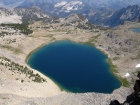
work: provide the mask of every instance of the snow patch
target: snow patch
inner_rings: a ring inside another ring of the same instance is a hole
[[[54,6],[57,7],[61,7],[60,13],[61,12],[69,12],[73,10],[78,10],[83,8],[83,6],[86,6],[80,1],[75,1],[67,2],[63,1],[63,2],[58,3]]]
[[[130,75],[128,72],[125,76],[125,77],[129,77]]]
[[[54,7],[60,7],[65,5],[66,4],[68,3],[66,1],[62,1],[62,2],[55,4]]]
[[[136,68],[139,68],[140,66],[140,64],[138,64],[137,63]]]

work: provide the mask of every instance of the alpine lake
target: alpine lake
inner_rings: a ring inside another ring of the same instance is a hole
[[[138,33],[140,33],[140,28],[130,28],[131,31]]]
[[[42,73],[48,77],[53,81],[63,90],[68,92],[77,93],[95,92],[100,93],[112,93],[113,91],[121,86],[121,83],[110,70],[110,66],[107,61],[107,56],[105,55],[100,51],[94,47],[89,45],[81,44],[66,40],[62,40],[64,41],[59,41],[53,42],[47,45],[42,47],[34,52],[33,53],[29,58],[27,63],[34,69],[35,69]]]

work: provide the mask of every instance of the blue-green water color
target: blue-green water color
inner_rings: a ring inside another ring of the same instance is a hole
[[[134,32],[140,33],[140,28],[131,28],[130,30]]]
[[[121,84],[117,78],[113,75],[109,69],[110,67],[108,63],[106,62],[107,58],[104,54],[92,46],[81,44],[76,43],[69,41],[57,41],[59,42],[54,42],[43,47],[38,50],[32,54],[28,60],[28,64],[33,68],[36,69],[44,74],[54,81],[60,88],[66,91],[71,92],[78,93],[91,92],[108,93],[112,93],[114,89],[120,88]]]

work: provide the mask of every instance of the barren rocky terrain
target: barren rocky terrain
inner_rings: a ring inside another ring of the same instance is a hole
[[[123,77],[124,77],[127,72],[131,74],[134,72],[136,72],[136,68],[135,67],[139,62],[140,58],[139,53],[140,55],[140,40],[139,42],[140,37],[140,33],[137,33],[130,30],[130,28],[138,28],[140,27],[140,23],[132,22],[125,22],[124,25],[121,25],[110,30],[105,34],[107,35],[101,35],[101,37],[99,39],[98,43],[96,43],[96,46],[100,49],[102,49],[109,54],[109,56],[113,62],[117,67],[119,69],[117,69],[119,73],[117,73]]]
[[[128,94],[130,94],[133,90],[129,87],[122,87],[116,90],[111,94],[88,93],[78,94],[68,93],[60,90],[58,86],[52,81],[37,71],[30,68],[26,63],[28,57],[32,52],[36,50],[40,47],[54,41],[63,40],[70,40],[79,43],[84,43],[96,46],[99,49],[108,55],[108,56],[116,67],[117,73],[115,72],[116,75],[119,75],[124,78],[126,73],[130,73],[134,80],[136,77],[136,70],[135,66],[139,63],[139,48],[140,40],[139,42],[140,33],[136,33],[129,30],[129,28],[134,27],[140,27],[140,23],[133,23],[127,22],[123,25],[113,29],[103,30],[98,29],[100,28],[90,29],[86,29],[76,28],[75,25],[68,25],[60,23],[45,24],[40,21],[30,24],[29,28],[34,32],[29,35],[20,34],[14,35],[6,35],[0,37],[0,57],[9,59],[13,62],[25,67],[29,68],[29,70],[33,70],[33,73],[38,73],[41,77],[46,79],[46,82],[42,82],[40,83],[32,81],[32,79],[28,78],[26,74],[18,72],[18,69],[11,69],[14,71],[9,70],[9,66],[4,65],[4,60],[1,60],[0,68],[1,72],[0,81],[0,104],[3,105],[107,105],[113,99],[117,99],[121,102],[123,102]],[[133,86],[132,79],[130,76],[127,80],[132,83],[131,87]]]

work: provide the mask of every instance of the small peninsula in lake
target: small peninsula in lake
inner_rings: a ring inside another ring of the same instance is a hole
[[[38,70],[47,76],[51,79],[62,89],[69,92],[79,93],[90,92],[108,93],[112,93],[113,91],[121,86],[121,84],[117,78],[111,73],[109,64],[107,62],[107,57],[101,52],[92,46],[81,44],[76,43],[69,41],[58,41],[47,45],[41,48],[32,54],[28,60],[28,64],[33,68]]]

